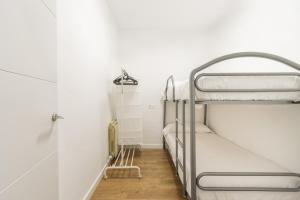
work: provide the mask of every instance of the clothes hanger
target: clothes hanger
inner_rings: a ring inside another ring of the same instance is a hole
[[[115,79],[114,79],[113,83],[117,85],[138,85],[138,81],[132,77],[122,68],[122,75],[118,77]]]

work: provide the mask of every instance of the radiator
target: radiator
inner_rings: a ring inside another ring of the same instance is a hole
[[[108,131],[109,145],[109,155],[113,157],[116,157],[118,153],[119,150],[118,145],[118,122],[116,120],[112,120],[109,125]]]

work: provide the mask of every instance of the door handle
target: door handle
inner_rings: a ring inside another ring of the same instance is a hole
[[[54,122],[58,119],[63,119],[65,118],[55,113],[52,115],[52,121]]]

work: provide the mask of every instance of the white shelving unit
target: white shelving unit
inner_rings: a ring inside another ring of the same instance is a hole
[[[133,165],[134,158],[136,150],[140,150],[143,138],[143,123],[142,112],[141,99],[138,85],[114,85],[113,90],[113,96],[116,114],[116,116],[119,126],[118,144],[122,147],[114,163],[105,170],[105,178],[107,169],[136,169],[138,172],[138,177],[141,178],[142,177],[141,172],[139,166]]]
[[[140,97],[139,86],[131,85],[123,85],[118,86],[114,86],[114,99],[115,103],[116,113],[117,120],[119,124],[119,145],[132,145],[141,146],[143,133],[142,112],[141,101]]]

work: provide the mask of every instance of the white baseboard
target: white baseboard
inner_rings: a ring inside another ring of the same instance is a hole
[[[145,149],[162,149],[163,147],[163,145],[161,144],[142,144],[142,148]]]
[[[107,162],[105,165],[97,176],[96,178],[89,189],[85,195],[84,194],[83,200],[90,200],[98,185],[102,179],[104,175],[104,171],[108,164],[109,164],[110,160],[109,158]]]

